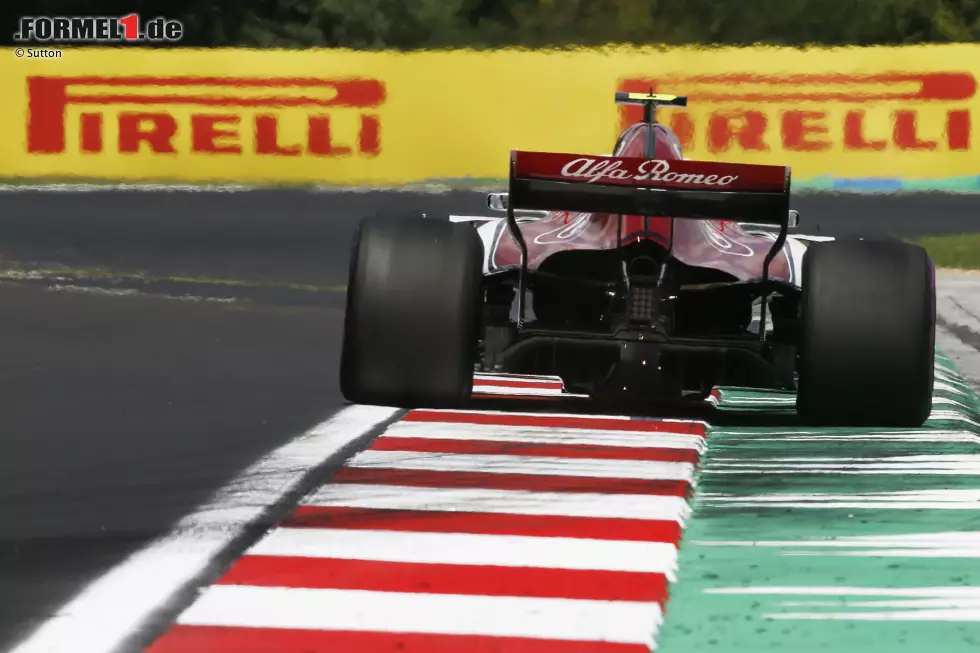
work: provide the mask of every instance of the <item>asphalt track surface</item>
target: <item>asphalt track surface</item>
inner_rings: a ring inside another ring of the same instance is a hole
[[[30,191],[0,193],[0,254],[15,261],[52,261],[75,266],[103,266],[154,273],[210,276],[255,281],[278,281],[322,285],[345,284],[350,240],[359,218],[377,212],[423,212],[430,214],[488,215],[484,193],[459,191],[442,193],[386,192],[304,192],[285,190],[255,190],[243,192],[119,192],[105,191],[42,193]],[[906,236],[980,231],[980,200],[976,195],[908,194],[895,195],[807,194],[796,195],[793,204],[802,214],[800,233],[831,236],[866,235]]]
[[[482,194],[459,192],[441,194],[268,191],[209,193],[157,192],[17,192],[0,193],[0,258],[8,266],[66,266],[63,277],[14,278],[0,285],[0,398],[0,439],[0,650],[6,650],[87,583],[160,534],[247,466],[344,405],[336,385],[349,241],[359,218],[372,212],[412,209],[433,213],[486,214]],[[918,235],[980,231],[980,201],[974,196],[911,195],[873,196],[801,195],[795,205],[804,213],[801,232],[828,235]],[[92,267],[141,275],[130,280],[80,278]],[[188,284],[187,276],[207,279]]]

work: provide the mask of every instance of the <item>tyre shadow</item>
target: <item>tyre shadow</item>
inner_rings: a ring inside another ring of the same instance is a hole
[[[798,427],[803,425],[794,409],[778,408],[740,410],[728,408],[722,410],[706,402],[659,402],[647,403],[642,406],[593,402],[587,399],[513,398],[479,397],[472,400],[465,408],[472,410],[477,410],[545,414],[620,415],[640,419],[678,419],[703,421],[713,426],[734,427]]]

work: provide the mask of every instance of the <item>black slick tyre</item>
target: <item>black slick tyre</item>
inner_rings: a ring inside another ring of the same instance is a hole
[[[797,404],[798,415],[808,424],[831,426],[919,427],[927,418],[931,409],[934,375],[936,303],[934,265],[922,247],[896,242],[853,240],[818,243],[809,247],[803,261],[802,331]]]
[[[473,226],[408,214],[401,216],[375,216],[364,219],[355,234],[350,265],[340,376],[341,391],[348,400],[358,403],[404,407],[449,407],[461,405],[470,398],[482,310],[482,244]]]

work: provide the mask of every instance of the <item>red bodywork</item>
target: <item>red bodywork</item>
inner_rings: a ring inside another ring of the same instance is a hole
[[[712,269],[727,273],[739,280],[761,277],[765,257],[773,243],[771,239],[746,233],[736,221],[656,217],[647,218],[645,231],[643,216],[623,216],[621,241],[617,242],[618,219],[616,215],[595,213],[575,213],[556,211],[548,214],[544,219],[521,223],[521,230],[528,247],[528,268],[535,269],[555,252],[570,250],[608,250],[640,240],[650,240],[671,251],[672,257],[687,265]],[[519,265],[521,253],[506,227],[501,233],[491,256],[490,270]],[[613,156],[642,157],[648,125],[639,122],[624,132],[613,152]],[[656,158],[671,161],[683,160],[679,141],[671,131],[662,125],[656,124]],[[789,263],[784,248],[770,265],[770,277],[790,281]]]

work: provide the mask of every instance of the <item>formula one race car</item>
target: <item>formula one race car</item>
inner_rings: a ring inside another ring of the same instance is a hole
[[[790,167],[701,162],[684,159],[677,136],[655,119],[657,106],[686,106],[686,97],[617,92],[617,102],[643,105],[645,119],[622,132],[612,156],[512,151],[508,192],[489,195],[490,208],[505,211],[507,217],[448,220],[413,214],[368,217],[361,223],[352,248],[341,371],[341,389],[349,401],[407,407],[449,407],[464,404],[472,394],[474,371],[559,376],[568,391],[585,394],[597,402],[651,404],[665,400],[704,400],[717,385],[797,391],[797,412],[807,424],[919,427],[930,413],[933,380],[935,325],[934,266],[923,248],[898,242],[788,237],[799,216],[790,209]]]

